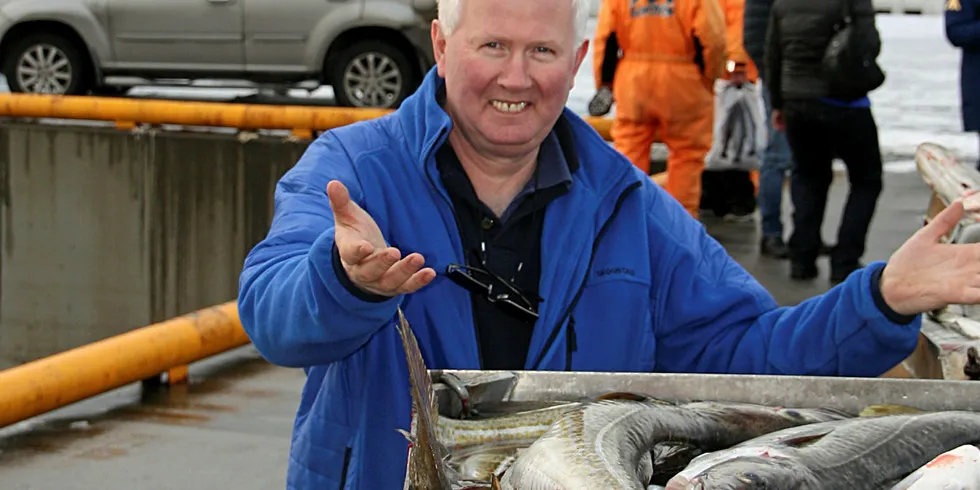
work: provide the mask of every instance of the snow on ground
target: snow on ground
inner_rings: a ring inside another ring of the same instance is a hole
[[[877,21],[883,43],[882,52],[879,61],[888,76],[884,86],[872,94],[873,109],[879,128],[879,137],[888,170],[894,172],[914,171],[913,155],[917,144],[926,141],[933,141],[949,147],[964,160],[977,160],[980,152],[980,138],[975,134],[963,133],[961,128],[959,80],[960,53],[945,40],[942,16],[878,14]],[[142,96],[225,100],[256,93],[252,88],[228,88],[219,81],[202,80],[189,87],[165,87],[137,86],[129,93]],[[592,74],[592,55],[591,49],[576,78],[576,84],[569,97],[568,106],[578,113],[585,114],[588,102],[594,93]],[[328,86],[311,92],[299,89],[291,90],[290,95],[299,98],[333,98],[333,91]],[[588,32],[594,32],[595,22],[593,18]],[[7,91],[6,84],[0,84],[0,90]]]

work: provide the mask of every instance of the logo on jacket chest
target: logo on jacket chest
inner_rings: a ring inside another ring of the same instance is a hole
[[[662,17],[669,17],[673,15],[674,5],[674,0],[630,0],[631,10],[631,17],[653,16]]]
[[[595,270],[595,277],[600,278],[610,276],[634,276],[636,275],[634,270],[630,268],[624,267],[606,267]]]

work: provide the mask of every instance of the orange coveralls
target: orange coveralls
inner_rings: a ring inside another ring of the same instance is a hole
[[[617,67],[613,85],[616,114],[611,133],[615,147],[641,169],[649,173],[651,147],[654,142],[661,141],[668,147],[666,190],[694,216],[698,216],[704,158],[712,143],[713,82],[722,76],[727,57],[724,14],[717,0],[602,0],[594,42],[594,72],[597,88],[601,85],[601,69],[609,36],[614,31],[622,54]],[[700,54],[704,67],[703,72],[696,61],[699,54],[695,39],[700,43]]]

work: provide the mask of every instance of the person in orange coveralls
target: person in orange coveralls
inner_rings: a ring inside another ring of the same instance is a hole
[[[713,82],[722,76],[726,59],[725,25],[723,12],[717,0],[603,0],[599,10],[597,30],[594,39],[594,73],[597,89],[603,90],[602,70],[607,51],[607,41],[613,32],[622,56],[617,64],[612,85],[612,97],[616,105],[616,116],[611,132],[615,148],[626,156],[639,168],[649,173],[651,145],[660,140],[668,147],[666,190],[694,216],[698,216],[704,158],[712,143]]]

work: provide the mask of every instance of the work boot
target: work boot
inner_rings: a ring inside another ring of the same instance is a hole
[[[760,245],[760,251],[761,255],[772,258],[781,259],[785,259],[789,257],[789,253],[788,248],[781,236],[775,235],[777,236],[763,236]]]
[[[810,280],[815,278],[820,274],[815,263],[802,263],[793,261],[791,264],[791,272],[790,277],[794,280]]]

